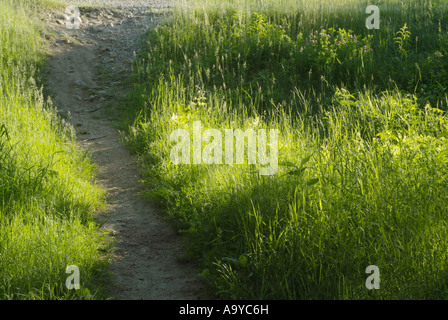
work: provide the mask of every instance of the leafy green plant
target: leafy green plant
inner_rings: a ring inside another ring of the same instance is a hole
[[[397,45],[399,53],[404,57],[406,58],[409,52],[409,42],[408,40],[410,39],[411,33],[408,29],[406,22],[403,27],[402,27],[396,32],[396,36],[394,39],[394,43]]]
[[[323,29],[319,31],[317,30],[310,33],[308,44],[304,49],[308,60],[312,61],[310,67],[316,69],[316,71],[329,75],[330,80],[341,78],[350,73],[356,72],[359,66],[363,66],[364,62],[368,60],[373,50],[370,43],[372,36],[370,35],[360,40],[351,30],[329,28],[328,30]]]

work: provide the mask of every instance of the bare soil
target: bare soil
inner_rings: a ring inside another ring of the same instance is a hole
[[[197,275],[199,270],[192,262],[185,258],[185,248],[181,237],[165,219],[160,211],[141,196],[143,192],[142,179],[137,162],[122,143],[122,136],[112,124],[108,116],[107,110],[123,102],[126,88],[123,84],[132,71],[134,52],[138,50],[138,39],[148,28],[152,28],[163,21],[164,15],[148,11],[148,8],[130,8],[114,9],[81,7],[82,26],[77,30],[67,29],[62,17],[56,13],[49,13],[44,17],[47,27],[45,34],[50,43],[49,47],[50,57],[47,64],[47,91],[51,93],[52,100],[62,114],[75,127],[79,146],[90,154],[98,167],[98,183],[108,191],[106,212],[100,216],[103,231],[108,231],[115,240],[115,248],[111,270],[112,275],[110,283],[105,284],[112,299],[200,299],[203,295],[203,287]]]

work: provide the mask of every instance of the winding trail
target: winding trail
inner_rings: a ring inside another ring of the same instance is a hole
[[[101,7],[80,7],[82,23],[79,30],[68,30],[57,13],[48,14],[43,18],[50,30],[46,36],[50,43],[50,57],[47,67],[47,89],[55,105],[74,127],[79,145],[91,155],[98,168],[98,182],[108,193],[106,212],[100,216],[103,230],[109,231],[116,240],[113,261],[111,268],[112,275],[111,280],[106,286],[112,299],[168,299],[173,300],[200,299],[203,294],[203,287],[197,276],[198,271],[195,265],[185,259],[182,239],[162,217],[160,211],[140,196],[143,190],[138,165],[121,141],[121,136],[109,118],[108,108],[123,102],[126,89],[123,83],[131,73],[134,54],[138,49],[138,40],[147,28],[151,28],[163,20],[163,15],[156,11],[167,7],[167,1],[136,1],[98,0],[85,3],[101,5]],[[70,5],[79,5],[84,1],[66,1]]]

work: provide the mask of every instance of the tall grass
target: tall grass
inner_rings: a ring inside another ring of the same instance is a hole
[[[51,103],[43,99],[39,74],[45,60],[45,49],[36,18],[36,10],[50,9],[48,2],[36,1],[7,1],[0,2],[0,201],[0,299],[76,299],[101,297],[101,281],[107,264],[100,250],[106,248],[106,236],[99,233],[92,217],[93,212],[103,205],[103,192],[94,182],[95,169],[89,158],[77,148],[72,127],[62,121]],[[68,265],[77,265],[80,270],[82,291],[69,291],[65,285],[68,276],[65,272]]]
[[[130,112],[136,115],[126,138],[128,143],[140,156],[144,164],[149,195],[163,205],[167,214],[181,231],[189,235],[192,253],[203,265],[202,275],[219,297],[239,299],[441,299],[447,298],[447,181],[448,175],[446,71],[447,31],[443,20],[447,12],[446,1],[380,1],[381,25],[380,30],[368,30],[365,26],[367,1],[263,1],[180,1],[171,22],[148,35],[148,46],[136,65],[134,90],[130,96]],[[279,130],[279,172],[272,176],[260,176],[255,165],[174,165],[170,158],[170,133],[179,128],[191,130],[193,121],[199,120],[203,129],[275,128]],[[382,273],[380,290],[368,290],[365,285],[368,265],[377,265]]]

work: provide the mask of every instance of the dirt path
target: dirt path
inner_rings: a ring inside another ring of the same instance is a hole
[[[116,240],[116,249],[111,270],[113,275],[112,282],[108,284],[110,298],[119,299],[199,299],[203,291],[197,276],[198,271],[194,265],[179,258],[185,255],[182,240],[171,226],[163,220],[160,212],[139,196],[142,186],[139,182],[141,178],[135,161],[121,142],[121,136],[108,119],[105,112],[108,108],[119,102],[125,92],[122,83],[131,72],[132,62],[137,46],[138,35],[161,21],[161,14],[147,13],[147,8],[125,8],[121,10],[81,8],[82,23],[80,30],[68,30],[58,14],[49,14],[45,17],[47,25],[54,31],[47,35],[51,43],[51,57],[48,63],[48,90],[51,94],[53,101],[62,114],[66,116],[76,129],[79,145],[90,153],[98,166],[98,181],[109,193],[107,210],[102,228],[111,232]],[[99,70],[104,70],[109,74],[108,81],[99,76]]]

